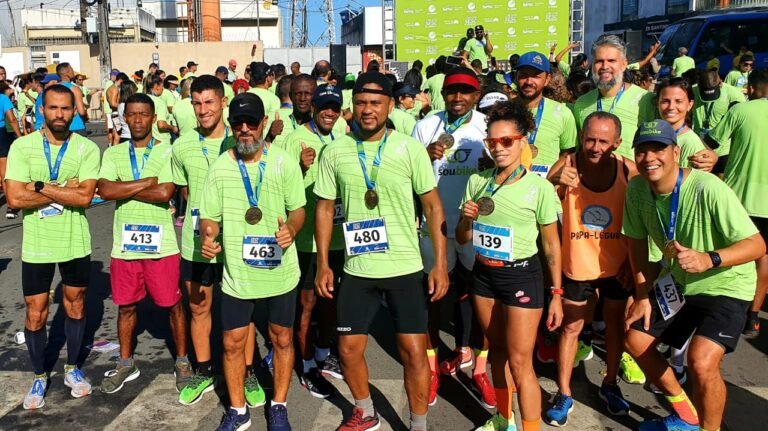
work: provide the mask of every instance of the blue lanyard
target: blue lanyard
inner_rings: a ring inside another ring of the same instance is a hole
[[[281,103],[280,108],[292,109],[293,107],[294,106],[290,103]]]
[[[379,144],[376,156],[374,157],[370,178],[368,175],[366,164],[366,156],[362,140],[356,137],[356,142],[358,153],[358,157],[366,184],[367,190],[374,190],[379,168],[381,163],[382,153],[387,141],[388,129],[385,128],[384,136]]]
[[[705,116],[702,126],[706,129],[710,127],[710,120],[712,115],[715,102],[713,101],[711,102],[707,102],[704,104]]]
[[[528,139],[529,145],[535,145],[535,141],[539,130],[539,126],[541,122],[542,117],[544,108],[544,97],[542,97],[538,105],[535,120],[535,129],[529,133]]]
[[[71,135],[65,140],[60,149],[57,155],[56,160],[54,165],[51,164],[51,151],[49,142],[43,131],[42,133],[43,135],[43,147],[44,153],[48,163],[50,176],[50,180],[55,182],[58,178],[59,172],[64,155],[68,147],[68,145]]]
[[[131,139],[129,143],[129,153],[133,176],[134,180],[139,180],[142,172],[149,157],[153,147],[154,143],[154,138],[152,138],[147,146],[142,159],[142,163],[141,170],[138,169],[137,163],[133,140]]]
[[[683,125],[677,129],[675,131],[675,135],[678,136],[680,135],[683,130],[684,128],[685,130],[686,125],[684,122]]]
[[[507,177],[503,183],[499,185],[494,189],[494,187],[498,173],[498,169],[495,169],[493,179],[488,185],[486,189],[486,194],[490,193],[491,196],[493,196],[505,185],[510,181],[515,178],[519,176],[524,170],[522,163]]]
[[[201,149],[204,156],[209,166],[210,162],[208,156],[208,150],[206,146],[205,148],[204,141],[205,139],[202,134],[198,132],[199,137],[199,141],[201,145]],[[225,151],[224,142],[228,139],[229,133],[229,127],[225,127],[225,136],[220,145],[219,154],[220,155]]]
[[[260,194],[260,190],[264,177],[266,165],[266,157],[268,152],[266,143],[262,143],[263,148],[262,155],[258,166],[259,174],[259,179],[256,187],[256,191],[255,195],[251,185],[249,176],[245,164],[237,151],[234,151],[237,160],[247,197],[248,200],[251,207],[258,207],[258,199]]]
[[[325,145],[325,142],[322,135],[319,132],[313,118],[310,122],[310,127],[313,132],[317,135],[323,145]],[[330,135],[332,141],[336,139],[335,138],[332,131],[331,130]]]
[[[455,121],[451,124],[447,124],[447,111],[445,117],[446,121],[444,129],[447,133],[451,134],[457,130],[460,127],[468,120],[470,115],[471,115],[472,111],[470,111],[460,117]]]
[[[623,82],[622,85],[619,91],[615,97],[608,112],[612,113],[615,107],[619,101],[625,90],[625,85]],[[601,98],[602,100],[602,96],[598,91],[597,104],[597,110],[598,112],[602,112],[602,105]]]
[[[680,167],[675,186],[672,193],[670,207],[669,223],[665,229],[665,227],[660,213],[657,206],[655,207],[659,221],[665,234],[667,241],[672,241],[675,237],[675,230],[679,207],[679,198],[681,185],[683,178],[683,169]],[[656,202],[656,196],[651,190],[651,193],[654,198],[654,202]]]

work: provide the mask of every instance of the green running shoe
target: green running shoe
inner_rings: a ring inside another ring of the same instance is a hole
[[[474,431],[516,431],[516,426],[514,422],[510,423],[507,419],[500,415],[501,414],[496,413],[483,425]]]
[[[196,374],[189,379],[185,387],[180,391],[179,398],[179,402],[184,405],[193,405],[200,401],[200,400],[205,393],[213,391],[214,387],[214,381],[212,376],[205,376],[200,374]]]
[[[253,374],[246,377],[244,394],[245,394],[246,403],[250,408],[254,408],[262,406],[266,404],[266,396],[255,375]]]
[[[580,340],[579,339],[578,343],[573,366],[574,368],[578,367],[579,363],[582,361],[586,361],[592,359],[594,355],[592,346]]]
[[[646,382],[646,378],[642,370],[632,357],[627,353],[623,351],[620,363],[620,377],[626,382],[630,384],[638,384],[642,385]]]

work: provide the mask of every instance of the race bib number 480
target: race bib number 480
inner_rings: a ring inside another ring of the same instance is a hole
[[[275,236],[245,236],[243,240],[242,258],[247,265],[259,268],[273,268],[279,266],[282,260],[283,252],[282,248],[277,243]]]
[[[347,255],[350,256],[378,252],[383,252],[389,249],[387,234],[383,218],[377,218],[368,220],[344,223],[343,230]]]
[[[497,260],[508,261],[512,261],[512,240],[513,236],[511,228],[481,224],[483,223],[473,222],[473,247],[476,253],[484,257]]]
[[[161,225],[124,224],[122,231],[122,242],[121,251],[126,252],[155,253],[159,253],[162,242],[163,230]]]

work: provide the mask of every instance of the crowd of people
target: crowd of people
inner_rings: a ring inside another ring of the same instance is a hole
[[[119,361],[100,383],[101,391],[113,394],[141,375],[133,355],[138,303],[147,296],[168,312],[175,349],[175,375],[180,404],[195,405],[223,374],[230,403],[218,430],[246,430],[252,423],[249,409],[268,404],[267,429],[290,430],[286,400],[295,364],[301,385],[315,398],[330,398],[336,391],[328,379],[345,379],[356,407],[338,431],[378,430],[381,421],[371,398],[365,354],[371,322],[383,303],[391,314],[409,407],[411,431],[427,431],[427,410],[437,402],[441,380],[471,367],[471,388],[481,406],[496,411],[478,431],[516,430],[513,402],[516,393],[523,431],[566,425],[575,405],[571,389],[572,370],[601,346],[608,367],[598,392],[609,415],[627,415],[631,408],[618,383],[645,384],[668,400],[669,416],[640,422],[639,430],[720,430],[727,395],[719,365],[743,335],[756,337],[768,280],[766,183],[765,150],[758,141],[768,133],[768,70],[751,70],[753,56],[744,52],[724,83],[715,68],[695,69],[682,49],[669,78],[656,79],[652,64],[658,44],[641,61],[629,64],[623,40],[607,34],[566,64],[562,58],[578,45],[510,56],[511,73],[494,70],[488,35],[476,27],[452,58],[442,56],[425,68],[418,60],[401,80],[372,61],[364,73],[340,75],[322,60],[306,75],[298,62],[287,67],[252,61],[239,78],[235,59],[210,74],[199,73],[193,60],[170,76],[153,64],[130,75],[114,69],[102,94],[110,145],[103,153],[87,136],[84,91],[70,65],[61,63],[56,74],[36,73],[21,78],[14,108],[7,85],[0,98],[4,124],[13,132],[0,134],[0,165],[8,207],[23,211],[22,286],[26,307],[25,337],[35,378],[22,404],[26,410],[43,408],[49,379],[44,363],[50,287],[57,264],[62,278],[67,348],[64,382],[76,399],[94,390],[78,362],[85,328],[84,296],[90,281],[91,238],[85,212],[95,198],[116,202],[110,268],[112,299],[118,307]],[[557,392],[544,410],[533,359],[557,363]],[[441,313],[450,310],[455,347],[451,352],[438,352]],[[255,319],[267,319],[269,354],[257,361]],[[268,401],[254,370],[260,361],[274,373],[274,392]],[[223,331],[223,359],[212,358],[212,327]],[[214,292],[220,293],[221,322],[211,322]],[[689,398],[682,386],[690,376],[695,397]],[[254,316],[255,307],[264,305],[268,316]],[[181,228],[180,247],[173,225]]]

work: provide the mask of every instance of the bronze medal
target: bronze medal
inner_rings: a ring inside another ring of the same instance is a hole
[[[449,149],[454,145],[455,141],[454,137],[451,134],[447,133],[443,133],[437,137],[437,142],[440,144],[446,149]]]
[[[379,199],[378,195],[376,191],[372,189],[370,189],[365,192],[364,198],[365,204],[368,209],[374,209],[378,205]]]
[[[532,144],[530,144],[530,148],[532,155],[532,159],[534,159],[537,157],[538,153],[538,149],[536,145]]]
[[[477,200],[478,210],[478,214],[484,216],[490,215],[494,211],[495,207],[495,203],[491,198],[487,197],[482,197]]]
[[[675,246],[674,241],[667,241],[664,248],[663,253],[664,258],[670,261],[673,259],[675,259],[677,255],[677,251]]]
[[[255,206],[248,209],[245,214],[245,219],[248,224],[253,225],[258,224],[262,218],[263,215],[261,209]]]

